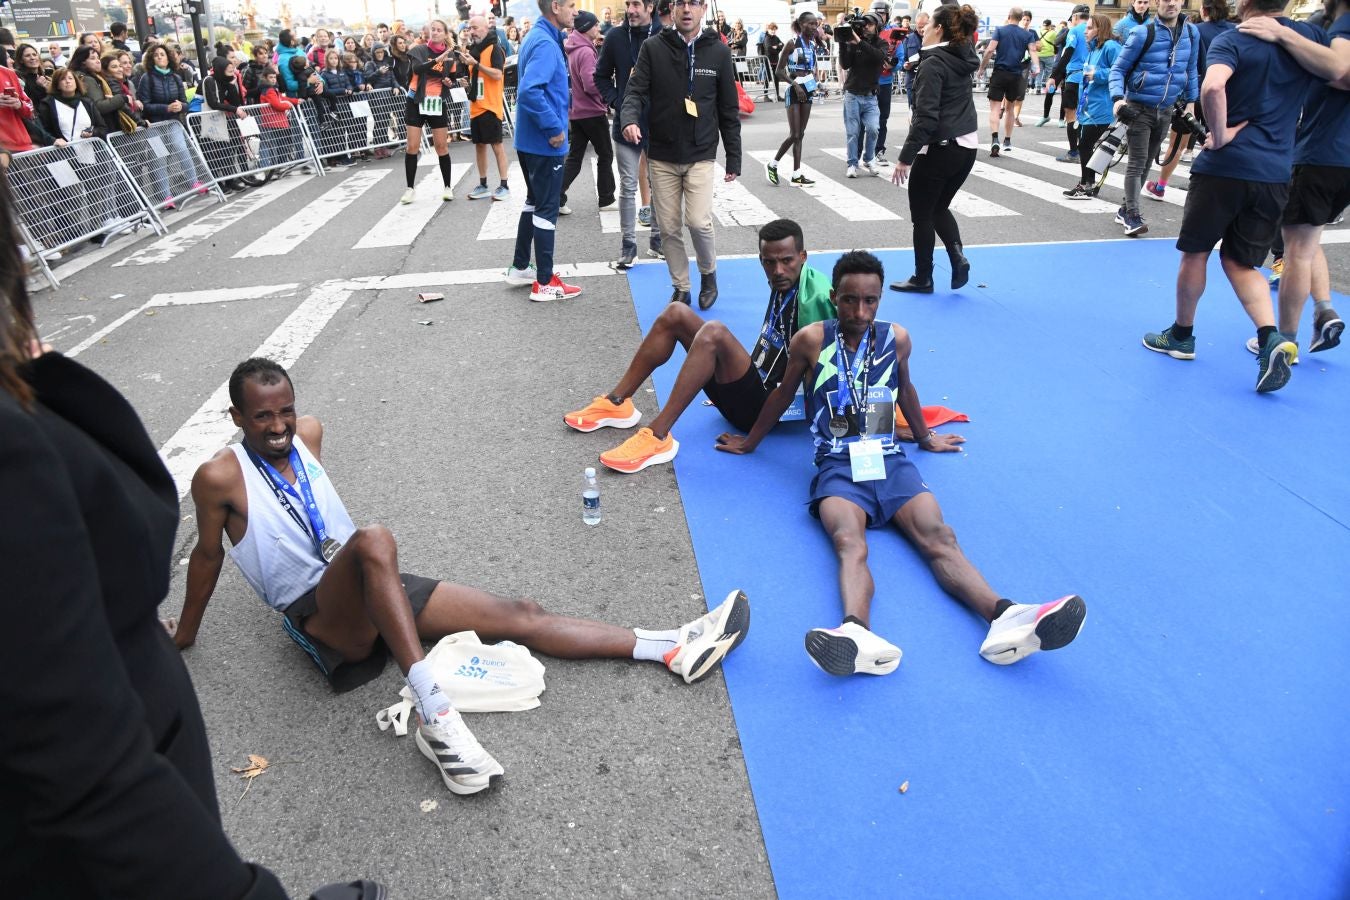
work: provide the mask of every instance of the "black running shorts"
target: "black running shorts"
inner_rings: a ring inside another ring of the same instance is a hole
[[[493,111],[485,111],[472,117],[470,121],[470,134],[472,143],[489,145],[503,143],[503,129],[501,120]]]
[[[1026,81],[1020,72],[998,69],[994,69],[989,78],[987,96],[990,101],[995,102],[1006,100],[1015,102],[1024,100],[1026,92]]]
[[[1081,85],[1077,82],[1067,81],[1059,87],[1062,95],[1061,100],[1061,109],[1067,113],[1071,111],[1076,111],[1078,104],[1080,89]]]
[[[711,378],[703,387],[704,393],[729,423],[739,431],[748,432],[754,425],[770,391],[764,384],[758,372],[753,365],[749,365],[744,375],[730,383],[719,383]]]
[[[1333,223],[1350,204],[1350,167],[1310,165],[1294,166],[1288,201],[1283,213],[1283,224],[1323,226]]]
[[[448,129],[448,119],[446,115],[436,116],[426,116],[421,113],[419,103],[410,97],[406,102],[405,111],[406,123],[409,128],[418,128],[429,127],[433,129]]]
[[[346,692],[369,682],[382,672],[388,659],[388,649],[381,637],[377,637],[369,655],[364,660],[347,661],[341,653],[309,635],[304,626],[305,619],[317,612],[316,587],[302,595],[283,610],[283,630],[312,660],[328,680],[335,692]],[[401,572],[400,579],[415,619],[425,607],[439,581]]]
[[[1254,267],[1263,264],[1278,234],[1289,191],[1288,184],[1247,181],[1206,174],[1192,174],[1176,248],[1185,253],[1209,253],[1221,240],[1220,256],[1240,264]]]

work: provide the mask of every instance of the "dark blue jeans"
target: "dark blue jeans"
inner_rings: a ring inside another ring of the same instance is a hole
[[[518,157],[527,185],[526,202],[520,218],[512,265],[517,269],[528,267],[532,246],[534,251],[537,281],[541,285],[547,284],[553,278],[553,262],[556,225],[564,175],[565,156],[545,156],[518,151]]]

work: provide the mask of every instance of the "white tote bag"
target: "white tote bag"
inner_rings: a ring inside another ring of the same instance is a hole
[[[483,644],[475,632],[467,631],[443,637],[426,657],[442,690],[449,696],[454,707],[461,712],[503,712],[528,710],[540,706],[539,696],[545,689],[545,668],[525,647],[508,641],[495,644]],[[411,689],[405,685],[400,692],[401,701],[376,713],[376,721],[382,731],[393,727],[396,735],[406,735],[413,706]]]

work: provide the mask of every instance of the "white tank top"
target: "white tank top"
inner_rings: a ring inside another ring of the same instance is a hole
[[[282,610],[317,585],[326,567],[318,555],[308,528],[302,528],[281,506],[270,483],[254,464],[242,444],[230,444],[242,471],[247,494],[248,520],[244,538],[228,552],[249,583],[266,603],[277,610]],[[356,529],[346,509],[322,466],[296,434],[292,441],[308,474],[316,503],[322,516],[328,536],[345,544]],[[297,504],[298,509],[303,516],[303,506]]]

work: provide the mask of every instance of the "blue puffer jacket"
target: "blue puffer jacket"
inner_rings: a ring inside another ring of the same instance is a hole
[[[549,21],[541,18],[524,38],[518,58],[518,85],[514,143],[518,151],[545,156],[566,156],[568,152],[566,136],[560,146],[552,147],[548,138],[569,132],[569,110],[570,102],[569,77],[560,32]]]
[[[302,48],[295,46],[290,47],[278,46],[276,65],[280,79],[280,84],[286,94],[293,97],[298,96],[298,86],[291,72],[289,63],[291,58],[298,56],[304,57]]]
[[[1179,33],[1175,57],[1169,70],[1168,61],[1173,49],[1173,33],[1159,22],[1154,24],[1154,39],[1145,56],[1140,59],[1150,28],[1141,26],[1132,31],[1111,69],[1109,85],[1112,101],[1123,98],[1150,107],[1161,108],[1170,106],[1181,96],[1188,102],[1197,101],[1199,94],[1198,59],[1200,50],[1198,29],[1190,23],[1185,23]]]
[[[341,69],[325,69],[320,72],[320,76],[324,84],[324,92],[334,98],[341,97],[349,91],[354,91],[355,87],[349,78],[346,72]]]
[[[144,117],[152,123],[174,119],[180,120],[185,115],[187,102],[182,80],[171,72],[162,75],[152,67],[145,72],[137,86],[137,99],[144,103]],[[168,112],[168,104],[178,100],[184,105],[178,114]]]

